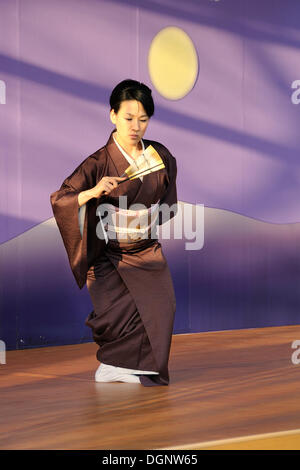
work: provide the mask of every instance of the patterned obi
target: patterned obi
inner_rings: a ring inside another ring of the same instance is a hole
[[[126,243],[132,243],[151,238],[157,239],[156,230],[159,212],[159,200],[157,203],[146,209],[138,210],[122,209],[111,204],[105,204],[104,216],[102,213],[102,217],[98,214],[103,231],[106,243],[107,243],[111,240]]]

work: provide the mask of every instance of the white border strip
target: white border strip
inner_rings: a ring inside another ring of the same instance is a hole
[[[194,447],[198,449],[202,448],[218,446],[234,443],[264,439],[277,437],[281,437],[294,434],[300,434],[300,429],[293,429],[295,430],[282,431],[270,433],[258,434],[239,437],[218,440],[202,442],[193,443],[189,444],[175,446],[173,447],[164,447],[156,450],[183,450],[188,449],[192,450]]]

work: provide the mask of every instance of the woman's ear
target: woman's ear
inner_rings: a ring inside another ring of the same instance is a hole
[[[116,119],[114,110],[112,109],[111,108],[110,114],[110,118],[112,123],[114,124],[116,123]]]

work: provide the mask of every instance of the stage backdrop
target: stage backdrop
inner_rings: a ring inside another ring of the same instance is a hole
[[[156,110],[144,137],[162,142],[176,158],[178,169],[178,196],[181,208],[199,208],[198,249],[187,249],[186,239],[161,240],[169,264],[176,289],[177,307],[174,333],[182,333],[295,324],[300,324],[300,60],[300,2],[296,0],[186,0],[182,3],[175,0],[12,0],[0,2],[0,137],[1,141],[0,182],[0,339],[5,341],[7,350],[93,341],[90,332],[83,321],[93,308],[85,285],[82,291],[76,286],[52,211],[49,197],[85,158],[105,144],[113,128],[109,118],[109,95],[114,86],[126,77],[139,80],[152,87]],[[204,228],[200,217],[204,206]]]

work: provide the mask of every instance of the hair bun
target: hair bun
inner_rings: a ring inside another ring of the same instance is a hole
[[[143,83],[141,83],[141,87],[143,87],[145,92],[149,94],[150,95],[152,94],[152,90],[146,85]]]

